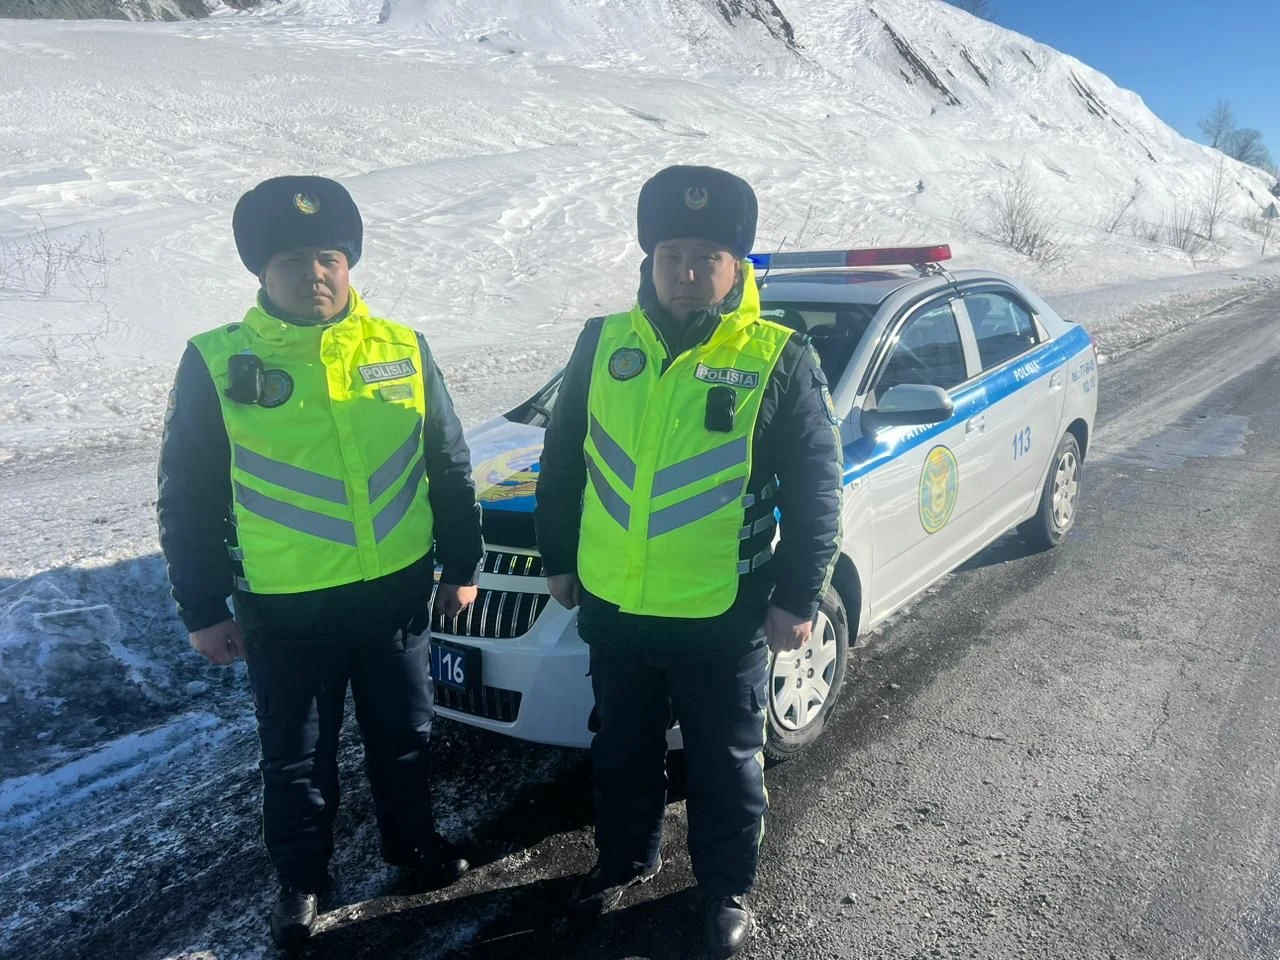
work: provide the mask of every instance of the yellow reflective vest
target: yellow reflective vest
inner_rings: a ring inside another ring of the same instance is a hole
[[[194,337],[191,342],[205,361],[218,392],[231,453],[232,514],[236,541],[231,556],[243,566],[236,585],[247,592],[266,594],[296,593],[378,578],[413,564],[432,549],[433,526],[423,452],[424,424],[427,416],[423,359],[416,333],[408,327],[372,316],[353,290],[348,315],[336,324],[310,326],[286,323],[256,306],[239,322]],[[229,363],[236,353],[258,356],[265,370],[258,402],[238,402],[229,396]]]
[[[739,575],[763,564],[769,557],[768,547],[747,557],[741,547],[774,530],[770,488],[748,492],[754,434],[765,386],[793,330],[760,318],[758,291],[747,262],[742,304],[725,316],[707,341],[673,358],[664,373],[665,349],[641,307],[605,318],[594,359],[588,396],[588,433],[584,444],[588,481],[585,487],[577,572],[587,590],[633,614],[689,618],[711,617],[725,612],[736,599]]]

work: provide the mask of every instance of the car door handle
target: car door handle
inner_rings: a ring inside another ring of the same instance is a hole
[[[1059,390],[1064,386],[1065,378],[1061,372],[1057,372],[1052,375],[1050,381],[1050,390],[1055,391]]]
[[[969,419],[966,423],[966,434],[983,431],[985,430],[985,415],[977,415]]]

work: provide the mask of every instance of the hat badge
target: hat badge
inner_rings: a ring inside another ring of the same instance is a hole
[[[293,199],[294,205],[298,211],[305,215],[312,215],[318,212],[320,206],[319,202],[315,196],[303,193],[296,193]]]
[[[709,201],[709,193],[705,188],[699,187],[688,187],[684,193],[684,202],[687,208],[691,210],[698,211],[706,207]]]

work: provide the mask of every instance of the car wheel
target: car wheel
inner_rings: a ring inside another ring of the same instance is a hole
[[[1068,432],[1062,439],[1052,461],[1043,489],[1037,514],[1030,520],[1019,526],[1019,531],[1030,546],[1039,549],[1048,549],[1061,543],[1074,524],[1078,505],[1082,463],[1078,443],[1074,435]]]
[[[849,648],[849,625],[844,605],[838,592],[833,587],[828,592],[820,607],[810,639],[801,649],[777,654],[772,658],[768,683],[768,719],[765,752],[773,760],[786,760],[800,753],[820,736],[840,694],[847,664]]]

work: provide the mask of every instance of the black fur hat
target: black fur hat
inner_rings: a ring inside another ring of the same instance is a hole
[[[256,275],[261,275],[271,257],[285,251],[307,247],[340,250],[346,254],[349,266],[355,266],[361,256],[363,229],[359,211],[347,190],[333,179],[311,176],[286,176],[266,180],[241,197],[233,213],[233,231],[238,251],[245,266]]]
[[[745,180],[723,170],[701,166],[671,166],[659,172],[646,182],[640,193],[637,210],[638,238],[644,253],[651,256],[658,242],[675,239],[697,239],[709,241],[725,248],[741,259],[750,253],[755,240],[758,211],[756,194]]]

